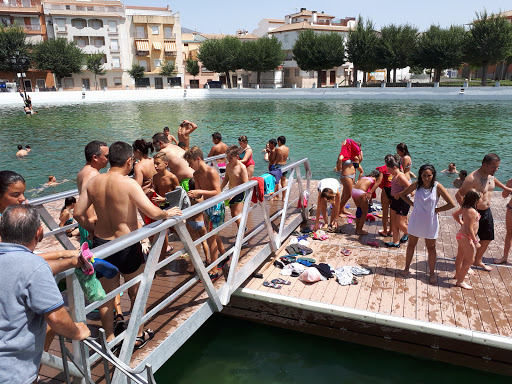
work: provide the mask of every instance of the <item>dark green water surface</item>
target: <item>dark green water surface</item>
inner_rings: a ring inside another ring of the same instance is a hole
[[[364,153],[363,167],[367,171],[381,165],[386,154],[395,152],[395,145],[402,141],[408,145],[412,156],[414,173],[423,163],[430,162],[441,172],[451,162],[455,162],[458,169],[473,170],[478,167],[485,153],[493,151],[502,156],[502,166],[496,177],[506,181],[512,174],[512,163],[508,152],[512,145],[512,103],[508,101],[386,101],[336,100],[322,101],[309,99],[299,100],[259,100],[235,99],[231,100],[184,100],[128,102],[41,107],[39,115],[25,116],[20,108],[0,107],[0,169],[13,169],[26,177],[30,190],[47,181],[48,175],[53,174],[59,179],[71,179],[68,183],[42,191],[35,191],[38,195],[73,188],[76,173],[84,165],[83,148],[88,141],[98,139],[111,143],[117,140],[132,141],[142,137],[147,139],[165,126],[169,126],[174,134],[183,118],[198,123],[199,129],[192,134],[191,145],[199,145],[207,154],[211,146],[211,133],[218,131],[222,133],[227,144],[237,144],[238,135],[246,134],[255,152],[256,174],[264,172],[266,167],[261,150],[269,139],[282,135],[286,135],[292,161],[307,156],[311,161],[314,179],[337,176],[332,170],[343,140],[348,137],[362,142]],[[16,144],[31,144],[33,151],[26,159],[16,159]],[[439,180],[446,185],[450,185],[455,176],[440,175]]]

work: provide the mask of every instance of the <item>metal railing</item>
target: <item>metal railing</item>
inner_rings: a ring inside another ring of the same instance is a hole
[[[118,360],[108,361],[118,368],[114,372],[112,383],[126,382],[127,373],[120,368],[129,366],[139,326],[176,300],[198,282],[203,285],[207,300],[191,317],[198,315],[193,321],[186,321],[137,365],[134,372],[139,372],[150,362],[157,369],[205,322],[210,315],[221,310],[230,300],[232,294],[265,260],[268,256],[277,251],[283,242],[309,214],[309,201],[293,219],[287,221],[291,207],[309,191],[311,175],[308,159],[302,159],[282,168],[282,172],[289,171],[288,185],[255,204],[250,203],[258,182],[253,180],[228,190],[184,210],[181,216],[158,221],[93,249],[95,257],[103,259],[153,235],[153,244],[147,258],[143,273],[126,282],[107,294],[105,299],[86,305],[82,290],[72,269],[56,275],[56,280],[66,279],[69,310],[75,322],[86,322],[86,315],[113,299],[117,295],[140,283],[131,313],[127,329],[105,345],[108,351],[122,341]],[[67,368],[72,375],[81,378],[90,374],[91,365],[105,357],[105,347],[91,346],[91,342],[73,342],[72,352],[61,351],[64,358],[44,352],[42,363],[62,371]],[[193,242],[184,221],[243,192],[246,194],[242,212]],[[175,290],[171,287],[164,298],[146,312],[148,298],[156,271],[170,264],[187,252],[196,271],[194,275]],[[240,220],[234,245],[210,264],[205,266],[196,247],[203,241],[233,225]],[[65,232],[77,223],[60,228],[43,204],[77,195],[77,189],[30,201],[37,207],[43,221],[50,231],[45,233],[45,237],[54,236],[65,249],[75,249]],[[161,261],[158,260],[169,228],[174,229],[183,245],[183,249],[178,250]],[[231,261],[225,282],[214,286],[207,273],[229,257]],[[262,232],[265,240],[259,244],[264,244],[257,253],[244,257],[244,263],[240,264],[242,245]],[[246,234],[245,230],[249,213],[258,210],[263,218],[262,223]],[[284,205],[270,216],[268,200],[285,193]],[[204,160],[218,170],[217,161],[226,155],[219,155]],[[69,366],[64,360],[73,355],[74,364]],[[279,220],[279,229],[274,231],[272,221]],[[301,173],[301,165],[305,171],[305,179]],[[93,354],[89,353],[88,348],[93,348]],[[292,197],[292,191],[298,193]]]

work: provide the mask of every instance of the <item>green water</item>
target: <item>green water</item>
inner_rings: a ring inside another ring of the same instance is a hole
[[[156,373],[155,378],[159,384],[197,384],[201,383],[218,384],[257,384],[356,383],[360,384],[387,383],[484,383],[506,383],[510,378],[448,364],[421,359],[393,352],[325,338],[234,319],[217,314],[205,323],[169,361]]]
[[[0,169],[15,170],[26,177],[29,190],[46,182],[48,175],[53,174],[59,179],[71,179],[68,183],[35,193],[40,195],[68,189],[74,186],[75,174],[84,165],[83,148],[88,141],[98,139],[111,143],[117,140],[132,141],[142,137],[147,139],[167,125],[173,133],[184,118],[198,123],[199,129],[191,136],[191,145],[199,145],[207,154],[211,146],[211,133],[218,131],[222,133],[227,144],[236,144],[239,135],[246,134],[255,153],[256,174],[264,172],[266,166],[261,151],[268,139],[286,135],[292,161],[306,156],[311,160],[314,178],[335,177],[333,169],[343,139],[349,137],[362,142],[364,153],[363,168],[368,171],[383,164],[384,155],[395,152],[396,144],[403,141],[409,146],[413,162],[413,171],[417,172],[420,165],[430,161],[439,171],[454,161],[459,169],[473,170],[478,167],[485,153],[494,151],[502,157],[502,165],[496,176],[505,181],[512,173],[512,163],[507,155],[512,143],[512,121],[510,114],[512,103],[508,101],[369,101],[331,100],[327,101],[309,100],[258,100],[237,99],[233,100],[184,100],[71,105],[40,108],[39,115],[25,116],[20,108],[0,107]],[[16,159],[16,144],[30,144],[34,150],[26,159]],[[438,179],[447,186],[454,177],[441,174]]]

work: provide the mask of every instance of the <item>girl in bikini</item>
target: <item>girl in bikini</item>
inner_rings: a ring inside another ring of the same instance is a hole
[[[416,174],[415,176],[411,171],[412,164],[412,160],[406,144],[402,142],[397,145],[396,150],[397,153],[400,157],[400,164],[402,172],[405,174],[409,181],[412,178],[416,178]]]
[[[340,180],[343,186],[343,189],[340,204],[340,217],[346,217],[344,216],[350,213],[345,209],[345,205],[350,198],[354,184],[356,170],[353,164],[361,153],[360,147],[351,139],[346,139],[342,144],[336,168],[336,171],[341,171]]]
[[[59,219],[60,221],[59,227],[63,227],[69,225],[73,223],[73,218],[72,211],[76,205],[76,197],[67,197],[65,200],[64,206],[61,211]],[[77,227],[73,229],[66,230],[66,234],[68,237],[77,236],[79,235],[79,231]]]
[[[476,236],[479,226],[480,214],[476,211],[477,204],[481,196],[479,192],[474,189],[470,189],[465,196],[461,207],[452,214],[454,218],[462,227],[456,235],[458,246],[458,250],[455,263],[456,272],[454,277],[456,280],[456,286],[470,290],[473,288],[464,281],[469,270],[474,261],[476,251],[480,246]]]
[[[407,221],[406,221],[410,206],[400,197],[402,192],[410,185],[410,181],[400,169],[399,163],[396,158],[392,157],[387,159],[386,164],[389,173],[392,177],[391,184],[391,196],[392,196],[390,208],[391,208],[391,225],[393,240],[394,241],[385,243],[385,246],[399,248],[401,242],[406,242],[408,238],[407,225]],[[401,239],[400,237],[400,231],[405,232]]]
[[[380,174],[376,169],[367,176],[361,178],[355,185],[351,193],[352,198],[357,208],[356,215],[356,235],[364,235],[368,233],[363,227],[369,210],[370,202],[374,196],[376,198],[375,191],[379,185],[376,181],[379,178]]]
[[[510,249],[512,245],[512,198],[506,205],[506,233],[504,245],[504,250],[503,257],[494,261],[497,264],[502,264],[508,262],[508,256]],[[510,195],[507,191],[503,191],[501,197],[506,198]],[[506,185],[508,187],[512,187],[512,179],[509,179]]]
[[[339,206],[341,195],[341,187],[339,182],[333,178],[321,179],[318,185],[318,195],[316,215],[316,220],[314,228],[315,231],[320,228],[320,214],[322,214],[325,223],[322,227],[322,229],[327,229],[329,228],[336,229],[338,225],[337,221]],[[327,205],[331,203],[333,204],[330,221],[328,226]]]
[[[252,148],[248,144],[248,140],[247,136],[243,135],[238,139],[241,150],[239,157],[241,162],[246,166],[249,180],[253,177],[255,165],[255,163],[252,157],[253,153]]]

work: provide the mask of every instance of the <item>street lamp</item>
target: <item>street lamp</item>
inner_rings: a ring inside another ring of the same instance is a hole
[[[11,63],[13,64],[13,68],[15,71],[19,89],[24,90],[25,96],[26,99],[26,90],[22,82],[22,78],[26,77],[26,73],[24,72],[27,68],[29,61],[28,57],[26,57],[22,52],[21,55],[19,50],[15,50],[14,55],[11,59]]]

